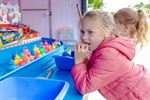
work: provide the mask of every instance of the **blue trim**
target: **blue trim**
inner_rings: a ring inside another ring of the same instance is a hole
[[[81,4],[82,13],[83,15],[86,11],[87,13],[88,7],[88,0],[81,0],[82,3]]]

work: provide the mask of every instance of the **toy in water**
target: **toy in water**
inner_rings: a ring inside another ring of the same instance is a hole
[[[47,43],[49,42],[45,41],[44,43],[41,43],[41,45],[45,50],[46,53],[50,52],[52,49],[51,45]]]
[[[34,53],[35,51],[39,51],[39,49],[35,44],[33,49]]]
[[[38,58],[42,56],[40,53],[40,51],[35,51],[34,54],[35,54],[35,58]]]
[[[30,55],[24,54],[22,57],[22,59],[25,63],[29,62],[35,59],[36,58],[32,55],[28,56]],[[23,60],[23,59],[24,59],[25,60]]]
[[[23,54],[28,56],[29,58],[31,55],[31,54],[27,48],[25,47],[23,50]]]
[[[34,60],[35,58],[35,57],[31,55],[30,57],[30,61]]]
[[[52,44],[51,49],[53,50],[57,49],[56,48],[55,44]]]
[[[1,38],[0,41],[0,47],[4,46],[3,45]]]
[[[52,51],[52,49],[51,45],[49,45],[45,47],[45,52],[47,53],[51,51]]]
[[[54,41],[52,44],[53,48],[54,46],[53,50],[59,47],[58,44],[60,43],[58,41]]]
[[[39,51],[39,47],[38,49],[37,45],[34,45],[33,51],[36,52],[34,51]]]
[[[12,61],[11,59],[9,63],[12,64],[16,64],[14,65],[19,66],[27,63],[33,60],[34,60],[35,57],[31,55],[30,51],[25,47],[24,46],[23,52],[12,56]]]
[[[49,45],[47,41],[43,42],[41,42],[41,46],[44,47],[48,46]]]
[[[41,42],[41,46],[44,48],[48,45],[47,41],[43,42]]]
[[[22,63],[25,64],[29,62],[30,62],[30,57],[29,56],[24,54],[22,58]]]
[[[18,56],[20,55],[16,54],[14,60],[14,64],[17,65],[17,66],[22,64],[22,59]]]
[[[20,53],[18,54],[20,58],[22,58],[24,54],[25,53]]]
[[[67,52],[70,56],[72,51],[71,50],[67,50]]]
[[[28,62],[34,60],[35,57],[31,55],[30,51],[26,47],[23,49],[23,56],[22,57],[24,56],[24,59],[28,59],[28,61],[27,60],[25,60],[25,63],[26,61]],[[26,56],[28,56],[26,57]],[[28,58],[27,58],[28,57]]]
[[[60,41],[56,41],[57,48],[58,47],[62,46],[61,45],[61,42]]]
[[[31,55],[30,51],[26,48],[24,48],[23,53],[24,59],[27,59],[30,61],[34,60],[34,56]],[[27,62],[25,61],[29,62],[27,60],[24,61]],[[28,57],[29,58],[26,57],[27,55]]]
[[[35,45],[33,49],[35,57],[36,58],[38,58],[42,56],[40,53],[40,52],[39,48]]]
[[[75,55],[73,54],[74,52],[70,50],[68,50],[64,52],[63,55],[64,56],[69,56],[73,57]]]
[[[54,50],[60,46],[61,46],[61,43],[58,41],[54,41],[51,45],[47,43],[49,42],[45,41],[44,43],[41,43],[41,45],[45,50],[46,53],[51,51]]]
[[[39,49],[35,44],[33,50],[34,52],[39,51]]]
[[[46,41],[43,43],[42,41],[41,46],[44,46],[42,47],[47,46],[49,45],[47,41]]]
[[[44,48],[40,47],[39,50],[41,55],[44,56],[46,54]]]

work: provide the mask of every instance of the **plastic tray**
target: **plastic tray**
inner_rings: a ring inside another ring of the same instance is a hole
[[[0,100],[55,100],[62,100],[64,97],[69,87],[69,84],[67,82],[58,80],[48,79],[50,80],[45,79],[33,78],[20,78],[15,77],[13,78],[8,78],[2,81],[0,81]]]
[[[35,77],[39,74],[45,70],[50,67],[55,66],[55,62],[52,56],[60,54],[63,52],[64,52],[64,47],[63,42],[61,46],[54,50],[41,57],[34,60],[16,69],[11,71],[9,70],[8,69],[14,66],[10,66],[8,62],[12,58],[12,54],[18,53],[22,52],[22,50],[24,46],[28,48],[31,52],[35,44],[38,46],[40,45],[41,41],[43,41],[44,43],[45,39],[48,43],[53,43],[51,42],[56,41],[54,39],[42,38],[43,39],[35,42],[34,42],[24,45],[18,46],[11,48],[6,49],[4,50],[0,50],[0,80],[2,80],[8,77],[13,77],[17,76],[26,77]]]

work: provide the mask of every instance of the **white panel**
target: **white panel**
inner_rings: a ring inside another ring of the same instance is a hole
[[[78,40],[78,32],[77,30],[79,18],[77,10],[76,5],[78,2],[80,5],[80,0],[51,0],[52,17],[52,36],[53,38],[57,38],[57,30],[58,30],[63,27],[66,26],[71,27],[69,28],[73,28],[74,32],[73,30],[73,34],[72,39],[77,40]]]
[[[50,30],[49,22],[49,16],[46,15],[46,12],[48,11],[40,11],[34,10],[36,11],[33,10],[31,11],[22,11],[22,16],[24,17],[22,17],[24,25],[25,24],[31,26],[31,28],[39,32],[42,37],[50,37],[49,34],[50,36],[49,32],[50,31],[49,28]]]
[[[48,0],[21,0],[21,5],[22,9],[48,9],[48,2],[49,4]]]

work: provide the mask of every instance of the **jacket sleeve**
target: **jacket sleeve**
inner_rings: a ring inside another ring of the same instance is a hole
[[[118,78],[119,77],[127,72],[127,69],[124,67],[123,67],[125,63],[132,63],[127,60],[127,59],[117,52],[116,52],[109,50],[104,50],[100,52],[99,57],[98,55],[92,63],[91,61],[90,68],[87,69],[87,65],[85,63],[81,63],[74,66],[71,72],[72,72],[73,79],[76,87],[78,91],[82,94],[88,93],[99,89],[107,85]]]

